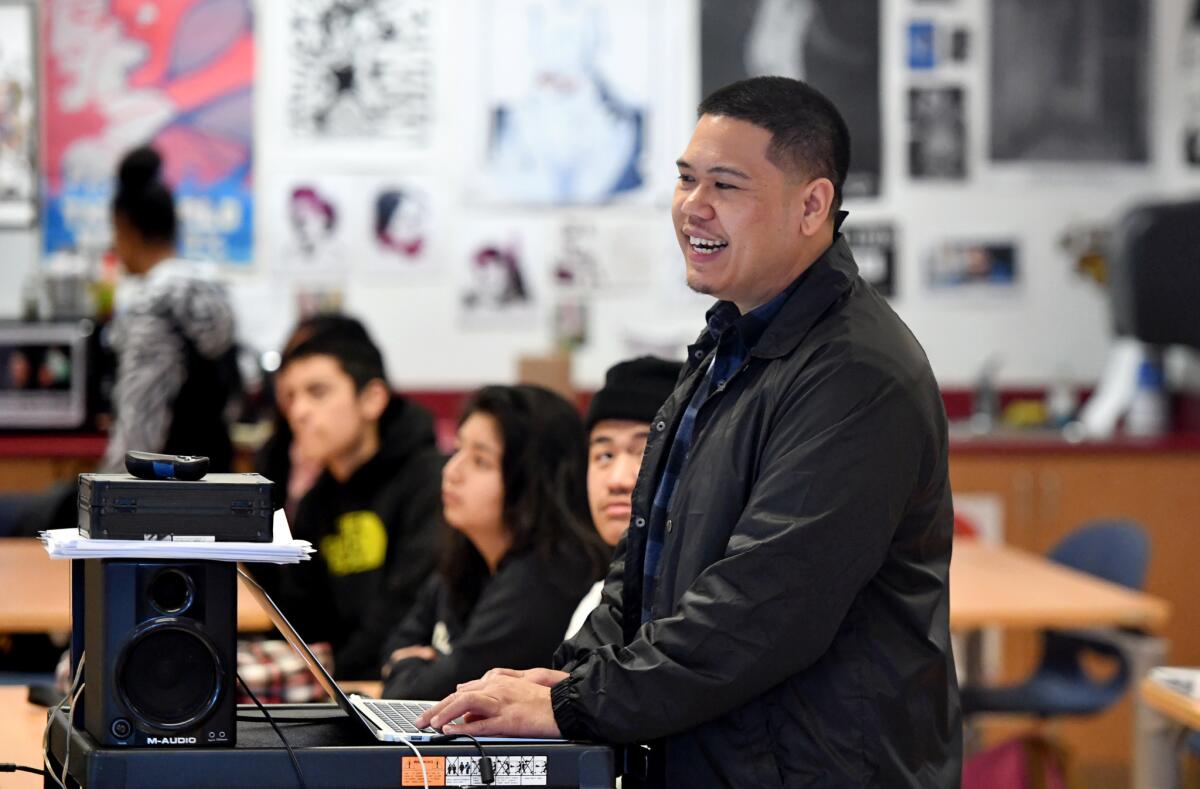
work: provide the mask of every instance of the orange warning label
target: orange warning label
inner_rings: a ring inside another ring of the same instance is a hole
[[[402,786],[408,787],[412,786],[421,787],[425,786],[425,776],[422,771],[422,760],[414,756],[404,756],[402,760]],[[445,756],[427,756],[423,758],[425,772],[428,777],[428,786],[445,786]]]

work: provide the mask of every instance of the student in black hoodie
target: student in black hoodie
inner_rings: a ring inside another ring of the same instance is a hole
[[[425,410],[388,390],[381,354],[357,320],[341,317],[341,323],[326,326],[286,348],[278,380],[281,403],[298,455],[323,466],[320,476],[297,505],[292,530],[295,537],[310,540],[318,550],[310,562],[257,571],[284,612],[307,641],[332,643],[335,675],[346,680],[377,677],[384,637],[410,609],[421,586],[434,568],[442,458],[436,448],[432,419]]]
[[[497,665],[534,666],[553,653],[580,599],[607,566],[607,550],[590,524],[586,490],[586,440],[580,415],[566,400],[547,390],[532,386],[489,386],[476,393],[466,407],[459,426],[456,451],[444,467],[442,478],[443,516],[450,529],[439,572],[426,584],[416,605],[388,641],[384,696],[395,698],[435,699],[454,691],[456,683],[472,679]]]

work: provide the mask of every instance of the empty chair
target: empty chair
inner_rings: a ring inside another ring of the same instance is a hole
[[[1130,669],[1128,659],[1116,645],[1083,633],[1047,631],[1043,635],[1043,654],[1041,662],[1030,678],[1016,685],[986,687],[978,686],[964,688],[961,695],[964,714],[969,715],[983,713],[1016,713],[1045,717],[1065,715],[1087,715],[1101,712],[1119,699],[1129,685]],[[1048,555],[1051,560],[1072,568],[1133,589],[1142,589],[1149,557],[1149,541],[1142,527],[1130,521],[1097,522],[1085,524],[1064,538]],[[1084,670],[1080,660],[1086,652],[1113,658],[1117,665],[1115,673],[1107,679],[1095,680]]]

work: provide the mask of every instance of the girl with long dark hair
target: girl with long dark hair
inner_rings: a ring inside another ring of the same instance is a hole
[[[591,526],[586,493],[586,441],[581,417],[567,401],[546,389],[532,386],[488,386],[475,394],[465,408],[458,429],[457,448],[443,470],[443,512],[449,537],[439,572],[427,584],[412,611],[390,638],[384,667],[385,697],[435,699],[451,693],[458,683],[477,678],[494,666],[541,666],[552,656],[579,600],[605,571],[607,552]]]

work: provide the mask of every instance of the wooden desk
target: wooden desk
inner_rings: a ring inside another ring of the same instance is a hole
[[[951,597],[950,622],[952,630],[966,631],[989,627],[1044,629],[1048,628],[1129,627],[1156,632],[1165,627],[1170,615],[1170,604],[1159,598],[1110,583],[1052,562],[1042,556],[1010,546],[987,545],[968,540],[958,540],[954,545],[950,576]]]
[[[1185,730],[1200,730],[1200,700],[1165,686],[1147,677],[1140,683],[1138,702],[1142,724],[1138,732],[1138,751],[1147,755],[1152,772],[1150,778],[1155,786],[1164,789],[1172,789],[1181,785],[1181,773],[1179,761],[1178,747]]]
[[[0,762],[40,768],[42,764],[41,742],[46,721],[46,708],[30,704],[26,701],[27,687],[0,685]],[[3,775],[0,785],[17,789],[43,787],[42,778],[28,773],[19,772]]]
[[[980,677],[982,661],[979,629],[987,627],[1034,630],[1051,629],[1081,629],[1100,630],[1127,655],[1135,682],[1165,660],[1166,644],[1163,639],[1124,632],[1122,627],[1157,632],[1165,628],[1172,606],[1163,599],[1115,585],[1055,563],[1039,555],[1009,546],[986,545],[968,539],[955,542],[951,568],[951,629],[969,634],[965,651],[966,675],[960,682]],[[1141,709],[1123,729],[1134,732],[1131,739],[1137,747],[1133,753],[1132,786],[1138,789],[1157,789],[1155,756],[1143,750],[1140,732],[1147,723]]]
[[[39,540],[27,538],[0,539],[0,583],[5,591],[0,596],[0,633],[45,633],[70,631],[70,561],[50,559]],[[243,632],[269,631],[273,626],[265,613],[247,591],[241,587],[239,582],[238,607],[238,629]]]

